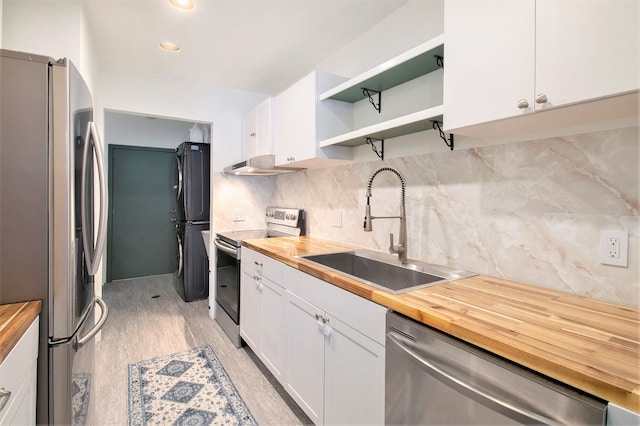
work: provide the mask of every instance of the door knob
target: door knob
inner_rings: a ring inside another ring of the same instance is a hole
[[[546,94],[538,94],[535,99],[536,103],[541,104],[547,103],[548,101]]]
[[[517,107],[520,109],[525,109],[529,107],[528,101],[525,99],[520,99],[517,104]]]

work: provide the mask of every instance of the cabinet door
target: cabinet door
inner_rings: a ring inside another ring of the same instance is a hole
[[[478,2],[463,0],[446,0],[445,5],[445,51],[444,86],[444,125],[448,130],[533,112],[535,41],[535,0],[489,0]],[[529,106],[520,110],[518,106],[520,100],[525,100]]]
[[[324,342],[325,336],[315,316],[324,314],[321,310],[286,290],[287,310],[286,378],[286,390],[316,425],[324,424],[323,408],[324,404]]]
[[[384,424],[385,391],[384,387],[385,365],[385,348],[334,317],[328,316],[328,325],[331,334],[326,338],[325,355],[325,424],[362,425],[380,425]]]
[[[290,163],[306,160],[315,156],[316,142],[316,73],[311,73],[284,91],[275,98],[275,145],[276,165],[286,166]]]
[[[272,98],[267,98],[254,108],[243,116],[242,125],[242,156],[245,160],[256,156],[263,155],[273,154],[272,113]]]
[[[541,108],[568,104],[636,90],[640,87],[640,32],[639,2],[624,0],[536,0],[536,53],[535,94],[546,94],[548,102],[535,108]]]
[[[273,137],[272,130],[273,132],[272,119],[272,98],[268,98],[256,107],[256,138],[254,155],[264,155],[273,154]]]
[[[259,349],[261,344],[260,337],[260,327],[262,311],[261,306],[261,286],[262,288],[261,278],[253,271],[244,265],[241,269],[240,298],[240,335],[255,353],[259,353]]]
[[[257,111],[254,109],[245,114],[242,119],[242,159],[245,160],[255,156],[257,143]]]
[[[36,399],[39,317],[37,317],[22,336],[0,365],[0,388],[12,393],[0,410],[0,425],[29,424],[35,424],[36,418]]]
[[[262,292],[262,336],[260,354],[261,358],[265,364],[278,380],[283,383],[285,359],[286,323],[286,314],[285,289],[278,285],[264,278],[263,282],[264,286]]]

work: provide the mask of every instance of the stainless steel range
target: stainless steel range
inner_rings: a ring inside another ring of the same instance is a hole
[[[250,239],[306,235],[306,219],[304,210],[298,209],[268,207],[265,214],[266,229],[258,229],[222,232],[216,234],[214,242],[216,249],[216,293],[215,298],[217,305],[215,319],[237,348],[241,347],[242,343],[239,332],[240,304],[240,277],[241,247],[242,241]]]

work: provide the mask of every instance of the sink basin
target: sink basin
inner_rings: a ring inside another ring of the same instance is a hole
[[[404,265],[400,263],[394,255],[364,249],[353,251],[337,252],[325,254],[301,256],[299,258],[349,276],[364,283],[384,290],[394,294],[398,294],[454,280],[477,275],[470,272],[427,263],[415,260],[410,260]]]

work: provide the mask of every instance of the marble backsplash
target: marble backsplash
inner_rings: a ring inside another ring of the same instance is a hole
[[[387,251],[390,232],[398,238],[398,219],[374,219],[372,233],[362,231],[368,179],[381,166],[393,167],[405,175],[409,257],[633,306],[640,306],[639,240],[640,232],[639,128],[635,128],[427,154],[384,161],[361,162],[270,177],[240,177],[218,174],[214,180],[214,230],[262,228],[264,209],[269,205],[302,208],[307,210],[308,235]],[[374,217],[398,215],[401,195],[399,181],[393,173],[382,172],[373,180],[371,206]],[[627,268],[603,265],[598,262],[598,242],[602,229],[626,230],[629,234],[629,264]],[[245,222],[233,222],[233,216],[239,209],[245,214]]]

